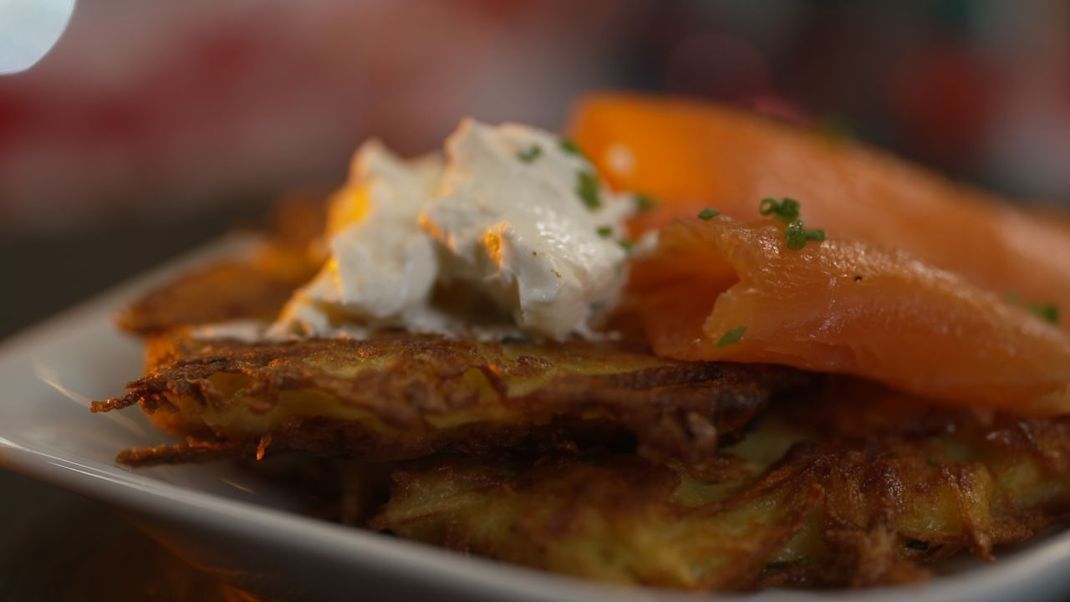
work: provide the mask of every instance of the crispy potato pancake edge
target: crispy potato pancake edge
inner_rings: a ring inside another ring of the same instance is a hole
[[[721,453],[721,472],[697,474],[684,464],[657,465],[630,455],[595,453],[522,459],[442,457],[410,463],[395,469],[390,499],[370,521],[370,527],[408,538],[490,558],[603,581],[700,590],[745,591],[767,587],[863,587],[911,582],[931,576],[932,565],[964,551],[990,561],[996,546],[1021,542],[1070,517],[1070,419],[1020,420],[1001,416],[985,421],[967,413],[927,412],[920,424],[889,426],[884,409],[863,411],[872,427],[861,430],[857,421],[838,434],[837,415],[852,413],[851,403],[772,409],[743,441]]]
[[[773,395],[802,390],[816,382],[812,375],[779,367],[669,361],[619,345],[582,342],[505,344],[407,333],[384,333],[366,340],[324,339],[277,343],[243,343],[232,341],[202,341],[183,335],[157,340],[149,349],[155,369],[130,385],[127,396],[96,403],[93,410],[108,411],[139,403],[159,428],[202,442],[227,443],[244,450],[270,436],[271,445],[329,453],[360,454],[379,461],[420,456],[444,449],[472,452],[515,445],[530,439],[567,445],[574,438],[618,437],[634,432],[643,454],[653,458],[674,457],[696,460],[713,456],[718,445],[734,440]],[[162,447],[159,453],[125,454],[125,459],[171,461]]]

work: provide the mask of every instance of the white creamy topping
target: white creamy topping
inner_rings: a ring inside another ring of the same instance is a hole
[[[438,264],[434,241],[418,227],[418,214],[438,184],[443,167],[441,158],[435,155],[412,161],[403,161],[375,139],[362,144],[354,159],[350,182],[332,197],[329,218],[329,258],[321,272],[307,285],[298,291],[269,333],[276,337],[288,332],[320,336],[335,334],[340,320],[353,320],[373,327],[421,325],[420,330],[438,330],[438,319],[426,304],[438,272]]]
[[[268,335],[359,336],[368,328],[401,327],[418,332],[467,333],[498,337],[518,330],[562,340],[573,334],[593,338],[596,319],[615,305],[626,278],[627,252],[619,242],[625,237],[624,220],[635,210],[631,197],[614,194],[601,184],[593,165],[550,133],[511,123],[494,127],[466,119],[447,141],[445,163],[438,156],[404,162],[375,141],[363,144],[355,159],[350,181],[331,201],[328,237],[331,256],[318,276],[295,295]]]
[[[602,189],[595,204],[578,196],[581,174],[591,174],[598,181],[592,165],[580,155],[564,150],[555,135],[514,124],[491,127],[466,119],[447,142],[448,164],[436,197],[421,214],[422,225],[448,249],[448,275],[482,287],[525,330],[560,339],[574,333],[589,336],[591,317],[615,305],[624,280],[627,254],[618,241],[623,234],[623,220],[632,212],[632,204]],[[531,161],[518,160],[519,154],[541,149]]]

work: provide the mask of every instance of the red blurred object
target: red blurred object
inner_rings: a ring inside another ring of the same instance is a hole
[[[997,81],[993,70],[982,62],[976,54],[962,45],[953,43],[937,43],[905,58],[893,76],[890,101],[892,113],[904,128],[908,143],[933,160],[961,167],[973,156],[982,140],[993,112]]]

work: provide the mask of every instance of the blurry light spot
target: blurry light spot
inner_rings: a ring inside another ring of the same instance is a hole
[[[613,144],[605,150],[604,162],[614,174],[625,176],[630,175],[634,169],[635,165],[635,157],[629,148],[621,144]]]
[[[17,73],[28,69],[41,60],[56,43],[66,28],[74,8],[74,0],[1,0],[0,5],[0,75]]]

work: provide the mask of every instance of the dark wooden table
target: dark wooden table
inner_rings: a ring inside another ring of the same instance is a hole
[[[69,492],[0,469],[0,601],[111,602],[140,601],[179,602],[250,601],[255,597],[230,587],[178,557],[136,529],[112,509]],[[245,206],[241,209],[181,220],[111,224],[80,231],[16,236],[0,233],[0,282],[4,282],[0,303],[0,339],[211,238],[259,213],[261,208]]]

